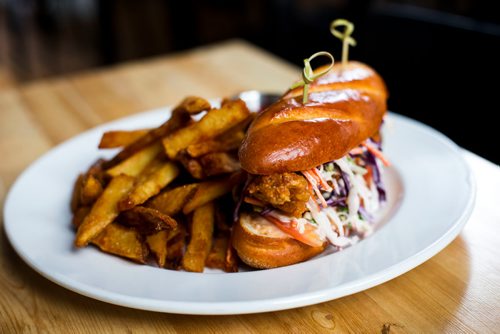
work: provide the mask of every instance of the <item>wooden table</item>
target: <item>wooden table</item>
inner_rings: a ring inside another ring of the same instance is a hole
[[[443,251],[425,263],[409,272],[380,286],[337,300],[303,308],[262,314],[231,316],[194,316],[154,313],[115,306],[78,295],[47,280],[28,267],[15,253],[1,230],[0,237],[0,333],[18,332],[79,333],[89,332],[132,333],[173,332],[287,332],[302,333],[332,332],[385,333],[478,332],[483,333],[500,331],[500,205],[500,172],[498,167],[468,153],[467,157],[477,173],[479,191],[475,211],[462,234]],[[179,54],[75,74],[0,90],[0,204],[4,201],[8,189],[20,172],[38,157],[55,145],[91,127],[117,118],[153,108],[176,103],[188,94],[206,97],[227,96],[239,91],[250,89],[280,92],[299,76],[297,68],[267,53],[241,41],[231,41]],[[493,182],[490,173],[496,173]]]

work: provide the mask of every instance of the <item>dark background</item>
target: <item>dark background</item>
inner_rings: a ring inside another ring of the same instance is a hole
[[[331,20],[340,17],[347,18],[356,24],[354,35],[359,45],[349,50],[351,58],[366,62],[378,70],[386,81],[390,91],[389,109],[422,121],[445,133],[460,145],[496,163],[500,163],[500,152],[497,120],[500,113],[499,101],[500,95],[500,14],[496,0],[487,1],[459,0],[434,1],[430,0],[380,0],[376,1],[320,0],[210,0],[206,1],[186,0],[51,0],[0,0],[0,89],[11,83],[21,83],[36,79],[119,62],[169,53],[232,38],[243,38],[297,65],[301,65],[302,59],[319,50],[331,51],[340,58],[340,42],[331,36],[328,28]]]

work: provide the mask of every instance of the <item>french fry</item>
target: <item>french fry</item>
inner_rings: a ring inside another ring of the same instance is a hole
[[[197,272],[203,272],[206,259],[211,249],[212,241],[212,237],[214,226],[214,206],[213,202],[209,202],[195,210],[193,215],[191,229],[190,240],[187,246],[187,249],[182,260],[182,266],[186,271]]]
[[[228,244],[228,234],[221,234],[214,238],[213,244],[210,252],[206,260],[205,265],[210,268],[214,268],[224,270],[226,262],[226,255]]]
[[[133,227],[142,235],[149,235],[162,230],[170,230],[176,228],[177,224],[176,220],[169,216],[162,213],[157,210],[140,206],[137,206],[121,213],[116,220],[119,223],[128,227]]]
[[[112,176],[116,176],[122,174],[133,176],[138,176],[147,165],[161,152],[162,148],[160,143],[156,143],[152,145],[142,149],[131,156],[127,159],[118,164],[112,168],[107,170],[107,174]]]
[[[81,205],[87,206],[92,205],[103,192],[103,188],[101,183],[95,176],[91,174],[86,174],[83,178],[81,186],[80,201]]]
[[[231,191],[233,187],[237,182],[237,178],[233,177],[227,177],[214,181],[208,181],[199,183],[195,193],[185,206],[184,205],[183,212],[184,214],[188,214],[197,208]]]
[[[190,199],[196,190],[198,184],[186,184],[161,193],[154,197],[145,204],[146,207],[155,209],[159,211],[164,214],[171,216],[175,215],[180,212],[189,199]]]
[[[229,102],[220,108],[211,110],[199,121],[189,125],[175,132],[163,139],[163,145],[169,158],[174,159],[180,151],[186,148],[191,144],[215,137],[223,133],[238,123],[245,120],[250,113],[245,103],[241,100],[238,100]]]
[[[239,147],[244,137],[244,132],[239,129],[237,131],[233,131],[229,130],[228,132],[223,134],[217,138],[196,143],[189,145],[186,150],[189,155],[194,158],[199,157],[208,153],[219,152],[224,152],[236,149]]]
[[[119,175],[114,177],[94,204],[89,213],[79,227],[76,235],[75,244],[78,247],[86,246],[89,242],[103,231],[105,227],[109,225],[119,214],[117,204],[132,188],[134,182],[134,178],[126,175]]]
[[[226,272],[238,272],[238,259],[235,251],[231,244],[231,239],[230,237],[226,253],[225,263],[224,270]]]
[[[189,96],[184,99],[181,103],[182,109],[183,107],[185,111],[191,115],[194,115],[200,113],[200,112],[209,110],[211,107],[210,103],[206,100],[200,97],[193,96]]]
[[[77,209],[73,216],[72,223],[73,226],[77,229],[81,224],[90,211],[91,208],[86,206],[82,206]]]
[[[150,131],[146,134],[127,146],[111,160],[105,164],[105,168],[109,169],[117,165],[143,149],[155,143],[164,137],[170,134],[189,123],[191,120],[190,114],[196,113],[200,111],[207,110],[210,108],[210,104],[197,102],[193,104],[193,98],[188,97],[181,102],[172,112],[171,118],[161,125],[161,126]],[[200,109],[201,108],[207,108],[205,109]]]
[[[167,244],[167,259],[165,264],[165,268],[177,270],[181,267],[180,266],[184,252],[186,241],[186,228],[182,225],[178,225],[178,228],[170,231],[169,236],[169,240]]]
[[[108,131],[102,135],[99,148],[124,148],[110,161],[99,160],[76,179],[71,199],[72,224],[77,231],[74,243],[77,248],[92,244],[105,252],[127,258],[139,263],[147,263],[154,259],[160,268],[202,272],[205,266],[230,271],[237,271],[237,257],[231,246],[230,236],[232,219],[227,212],[233,211],[231,191],[237,183],[242,183],[240,167],[235,154],[244,137],[246,129],[253,118],[243,101],[224,100],[219,109],[213,109],[207,100],[194,96],[186,98],[172,111],[171,118],[157,128],[149,129]],[[196,121],[190,117],[205,111]],[[222,174],[228,174],[223,177],[204,179]],[[193,184],[193,178],[205,181]]]
[[[105,160],[99,159],[93,163],[85,173],[79,175],[74,185],[71,200],[71,210],[74,214],[80,206],[84,205],[85,206],[92,204],[102,191],[102,186],[106,184],[107,180],[103,172],[102,166]],[[89,184],[89,178],[91,179]]]
[[[101,138],[100,142],[98,146],[99,149],[106,149],[123,147],[128,145],[139,139],[141,137],[148,133],[152,129],[142,129],[138,130],[134,130],[126,131],[121,130],[113,131],[108,131],[103,134]]]
[[[201,157],[199,160],[202,170],[207,177],[236,172],[241,169],[239,162],[229,154],[226,152],[215,152],[213,153],[209,153]]]
[[[177,159],[183,166],[191,175],[194,178],[198,179],[202,179],[206,177],[206,176],[200,163],[197,159],[189,157],[190,156],[183,151],[177,155]]]
[[[144,264],[146,261],[148,253],[148,249],[141,240],[141,238],[137,231],[120,225],[116,223],[111,223],[105,227],[103,231],[95,238],[91,242],[102,250],[102,251],[113,254],[130,259],[136,262]]]
[[[166,263],[167,255],[167,246],[169,231],[163,230],[155,233],[146,237],[146,243],[151,251],[154,255],[157,263],[159,267],[164,267]]]
[[[72,192],[70,204],[71,211],[74,215],[76,213],[78,209],[81,205],[81,194],[82,184],[84,176],[84,174],[79,174],[79,175],[75,181],[73,188],[73,192]]]
[[[179,173],[179,169],[174,162],[160,162],[158,163],[154,163],[149,170],[145,173],[144,177],[140,177],[128,195],[118,203],[118,208],[122,211],[130,209],[147,201],[148,199],[157,194],[167,185],[177,177]]]

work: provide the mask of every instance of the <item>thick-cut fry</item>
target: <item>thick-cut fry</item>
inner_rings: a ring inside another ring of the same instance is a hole
[[[182,225],[178,225],[178,228],[170,231],[169,236],[169,240],[167,246],[167,260],[165,266],[165,268],[177,270],[179,269],[184,252],[186,240],[186,228]]]
[[[130,209],[147,201],[148,199],[157,194],[168,184],[174,180],[179,175],[179,169],[174,162],[162,162],[151,167],[152,168],[145,173],[144,177],[140,177],[128,195],[124,199],[119,202],[118,207],[121,211]]]
[[[75,241],[75,245],[78,247],[86,246],[89,242],[103,231],[105,227],[111,223],[118,215],[117,203],[129,192],[132,187],[134,182],[134,178],[126,175],[119,175],[114,177],[94,204],[91,210],[78,229]]]
[[[96,245],[105,252],[127,258],[139,263],[146,263],[148,252],[147,247],[141,242],[141,238],[137,231],[120,225],[116,223],[111,223],[105,227],[105,228],[97,237],[92,240],[92,244]]]
[[[175,188],[161,193],[154,197],[145,204],[146,207],[152,208],[157,210],[167,215],[171,216],[175,215],[180,212],[189,199],[190,199],[196,190],[199,184],[187,184]]]
[[[200,97],[192,96],[188,96],[182,101],[180,106],[188,113],[192,115],[194,115],[207,110],[211,109],[211,104],[206,100]]]
[[[172,112],[171,118],[159,127],[152,130],[129,145],[127,146],[110,161],[105,164],[105,168],[108,169],[120,163],[146,147],[150,146],[164,137],[170,134],[189,123],[191,119],[190,115],[210,108],[210,104],[197,101],[195,104],[192,97],[188,97],[181,102]]]
[[[210,268],[214,268],[224,270],[226,262],[226,255],[228,244],[228,234],[221,234],[214,238],[212,248],[206,260],[205,265]]]
[[[189,145],[186,150],[189,155],[194,158],[199,157],[208,153],[219,152],[224,152],[232,150],[237,149],[241,143],[244,137],[244,132],[239,129],[237,131],[233,131],[229,130],[228,132],[223,134],[217,138],[196,143]]]
[[[188,203],[184,206],[183,211],[184,214],[188,214],[197,208],[231,191],[235,184],[236,178],[230,177],[225,178],[214,181],[210,181],[199,183],[195,193]]]
[[[191,175],[192,177],[197,179],[201,179],[205,178],[205,174],[203,170],[203,168],[198,160],[194,158],[191,158],[188,154],[183,151],[177,155],[177,159],[183,166]]]
[[[102,185],[98,179],[92,174],[88,174],[83,177],[81,188],[80,199],[81,205],[85,206],[92,205],[102,193],[103,189]]]
[[[108,180],[104,174],[103,167],[102,167],[105,162],[105,159],[99,159],[93,163],[85,173],[79,175],[79,176],[75,182],[71,199],[71,209],[74,214],[79,207],[92,205],[102,191],[102,187],[106,184]]]
[[[77,209],[73,216],[72,223],[73,226],[77,229],[81,224],[90,211],[91,208],[86,206],[82,206]]]
[[[167,256],[167,246],[169,231],[163,230],[155,233],[146,237],[146,243],[151,251],[154,255],[157,263],[159,267],[164,267],[166,262]]]
[[[166,152],[169,158],[174,159],[180,151],[186,148],[191,144],[212,138],[218,136],[238,123],[245,120],[250,113],[245,103],[241,100],[232,101],[223,106],[219,109],[212,109],[199,121],[183,128],[171,134],[162,141]]]
[[[113,131],[108,131],[103,134],[99,143],[98,148],[103,149],[117,148],[129,145],[130,144],[137,140],[141,137],[148,133],[152,129],[141,129],[139,130],[135,130],[125,131],[121,130]]]
[[[188,244],[186,252],[182,260],[182,266],[186,271],[197,272],[203,272],[206,259],[211,249],[214,224],[214,206],[213,202],[209,202],[195,210],[193,215],[191,229],[190,240]]]
[[[74,215],[76,213],[78,209],[81,205],[81,194],[82,184],[84,176],[84,174],[79,174],[78,178],[75,181],[73,188],[70,205],[71,211]]]
[[[229,154],[225,152],[213,152],[215,153],[210,153],[203,156],[199,159],[199,163],[201,164],[203,172],[207,177],[236,172],[241,169],[239,162]]]
[[[230,271],[237,271],[237,258],[231,246],[230,236],[232,219],[228,213],[234,211],[231,191],[237,183],[243,183],[241,169],[236,156],[236,152],[254,115],[250,113],[244,102],[240,100],[223,100],[219,109],[213,109],[207,100],[192,96],[184,99],[172,112],[170,119],[157,128],[148,129],[107,131],[102,135],[99,148],[124,148],[110,161],[98,160],[75,181],[71,202],[72,224],[77,231],[74,243],[76,247],[86,246],[90,243],[105,252],[127,258],[139,263],[150,263],[154,258],[159,268],[202,272],[205,266]],[[193,179],[203,180],[193,184]]]
[[[127,159],[112,168],[107,170],[107,173],[112,176],[116,176],[122,174],[133,176],[138,176],[149,163],[161,152],[162,148],[160,143],[156,143],[139,151]]]
[[[238,272],[238,259],[235,251],[231,244],[231,239],[229,239],[229,241],[228,246],[226,251],[225,266],[224,271],[227,272]]]
[[[162,213],[157,210],[140,206],[137,206],[129,210],[123,212],[117,217],[116,221],[126,226],[135,228],[141,235],[149,235],[162,230],[168,230],[176,228],[177,224],[176,220],[169,216]]]

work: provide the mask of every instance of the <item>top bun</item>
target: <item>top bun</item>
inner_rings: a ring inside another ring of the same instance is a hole
[[[382,78],[367,65],[357,62],[350,62],[346,65],[338,64],[334,65],[331,71],[311,83],[307,103],[302,103],[303,88],[301,87],[288,91],[283,97],[259,114],[251,125],[239,151],[239,156],[242,168],[252,174],[267,175],[277,173],[303,171],[342,157],[363,141],[377,133],[386,110],[387,90]]]

